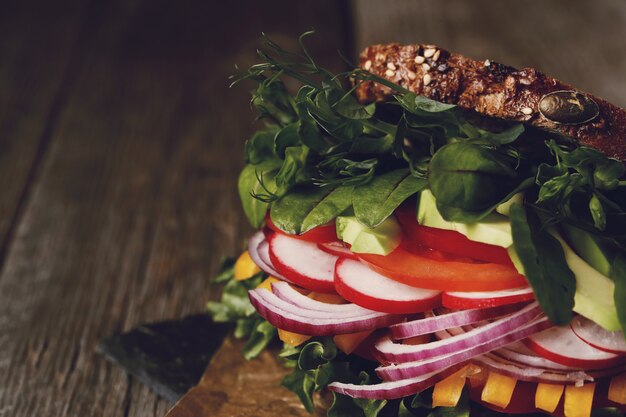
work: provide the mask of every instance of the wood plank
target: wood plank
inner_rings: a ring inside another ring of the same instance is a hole
[[[60,416],[141,416],[164,415],[168,405],[94,352],[98,339],[115,330],[127,329],[140,323],[202,310],[213,292],[206,279],[217,269],[217,261],[222,254],[235,254],[247,230],[236,196],[235,180],[241,165],[241,145],[253,128],[246,87],[227,91],[227,77],[236,61],[244,66],[253,61],[259,32],[271,28],[270,35],[292,47],[296,35],[314,25],[323,30],[320,36],[311,40],[312,49],[336,56],[334,44],[342,42],[341,28],[332,1],[303,4],[280,1],[275,5],[294,19],[286,20],[273,9],[240,0],[229,2],[228,14],[201,0],[174,3],[164,0],[129,1],[102,2],[101,19],[91,51],[75,81],[75,88],[54,125],[50,148],[7,257],[0,281],[0,388],[0,411],[15,416],[49,415]]]
[[[582,0],[549,0],[531,3],[514,0],[492,1],[488,0],[435,2],[426,0],[399,0],[391,2],[381,2],[374,0],[353,0],[356,50],[360,50],[369,44],[394,42],[411,43],[432,43],[477,59],[489,58],[502,63],[518,67],[535,67],[583,90],[595,94],[626,108],[626,83],[623,78],[626,73],[626,3],[620,0],[604,0],[593,2]]]
[[[11,238],[13,228],[28,197],[29,184],[36,178],[37,169],[49,145],[51,133],[58,112],[72,87],[74,72],[78,67],[89,38],[90,25],[96,17],[90,14],[91,2],[67,1],[65,12],[61,13],[56,5],[43,1],[22,1],[3,4],[0,21],[0,191],[0,268]]]

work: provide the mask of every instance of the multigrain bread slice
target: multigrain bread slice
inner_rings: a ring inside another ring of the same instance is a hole
[[[441,102],[450,103],[486,116],[527,123],[540,128],[552,130],[570,138],[580,144],[596,148],[611,157],[626,161],[626,111],[600,98],[580,92],[573,87],[531,68],[519,70],[489,60],[477,61],[432,45],[404,45],[392,44],[368,46],[360,55],[360,67],[372,73],[389,80],[415,93]],[[393,93],[392,89],[368,80],[356,88],[356,96],[361,102],[386,101]]]

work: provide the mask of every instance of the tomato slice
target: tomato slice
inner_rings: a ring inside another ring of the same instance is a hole
[[[268,228],[278,233],[294,238],[316,243],[328,243],[337,241],[336,228],[334,221],[317,227],[305,233],[299,234],[299,235],[287,233],[276,226],[272,221],[268,210],[265,217],[265,222]]]
[[[421,245],[441,251],[461,256],[463,256],[487,262],[512,266],[513,264],[505,248],[498,246],[470,240],[464,235],[455,231],[435,228],[421,225],[417,222],[414,203],[403,203],[396,211],[395,214],[405,233],[409,239]]]
[[[408,250],[407,245],[405,243],[386,256],[370,254],[358,254],[359,258],[368,264],[376,271],[390,278],[408,285],[420,288],[448,291],[496,291],[521,287],[529,285],[526,280],[514,267],[500,264],[468,262],[462,258],[447,254],[418,247],[413,247]]]

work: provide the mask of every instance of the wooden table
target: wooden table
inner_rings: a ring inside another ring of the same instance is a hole
[[[623,0],[522,2],[518,1],[415,0],[287,1],[266,2],[231,0],[218,7],[202,0],[67,0],[57,3],[42,1],[3,1],[0,21],[0,416],[163,416],[169,405],[93,351],[99,339],[113,332],[128,329],[142,322],[171,318],[202,310],[206,300],[216,296],[208,284],[221,256],[236,254],[250,230],[239,207],[235,184],[242,162],[242,143],[253,131],[254,114],[249,111],[247,85],[229,90],[227,78],[237,63],[244,67],[254,61],[261,30],[293,49],[296,35],[314,26],[319,32],[309,43],[321,62],[337,70],[343,66],[335,51],[338,47],[350,56],[369,43],[395,41],[431,42],[479,58],[488,58],[518,66],[534,66],[625,107],[626,101],[626,4]]]

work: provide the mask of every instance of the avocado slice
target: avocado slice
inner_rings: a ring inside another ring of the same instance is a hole
[[[506,248],[510,247],[513,243],[510,221],[507,217],[497,213],[492,213],[478,223],[464,224],[466,223],[451,222],[444,219],[438,211],[435,198],[429,190],[421,191],[418,212],[418,223],[425,226],[456,231],[464,235],[469,239],[475,241],[500,246]]]
[[[612,273],[612,265],[618,253],[617,249],[611,247],[599,237],[578,228],[567,225],[562,225],[561,230],[562,234],[568,243],[574,249],[577,254],[599,272],[606,276],[611,277]]]
[[[359,253],[368,253],[382,255],[386,255],[398,247],[402,239],[402,231],[395,218],[389,217],[378,226],[374,228],[369,228],[358,221],[355,216],[339,216],[336,220],[336,228],[338,238],[351,245],[352,252]]]

